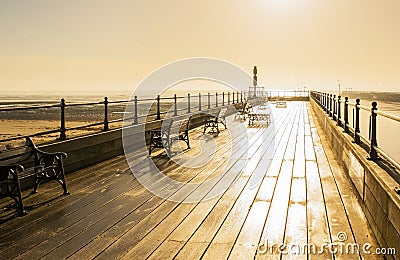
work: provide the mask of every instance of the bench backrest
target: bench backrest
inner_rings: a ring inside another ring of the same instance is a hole
[[[0,165],[6,166],[9,165],[20,164],[24,166],[25,167],[32,167],[34,164],[33,150],[32,146],[30,146],[28,142],[23,145],[18,147],[12,148],[5,150],[0,151]]]
[[[247,102],[244,102],[240,103],[236,103],[235,102],[234,107],[236,111],[237,112],[245,112],[246,106],[247,106]]]
[[[172,120],[172,121],[169,128],[169,135],[172,136],[176,136],[183,132],[185,132],[189,131],[190,123],[192,116],[188,117],[190,118],[179,120]]]
[[[223,119],[225,119],[227,111],[227,108],[225,108],[227,107],[223,108],[219,111],[218,118]]]
[[[245,112],[248,113],[252,111],[253,110],[253,106],[249,103],[247,103],[245,108]]]
[[[52,164],[53,160],[48,160],[42,156],[43,152],[38,149],[30,137],[26,137],[26,141],[24,145],[9,150],[1,151],[0,154],[0,165],[12,165],[17,164],[21,165],[25,168],[29,168],[42,163],[48,164]]]

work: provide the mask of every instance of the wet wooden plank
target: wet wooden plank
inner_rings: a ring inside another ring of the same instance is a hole
[[[304,247],[307,243],[307,238],[308,234],[307,229],[307,222],[306,199],[306,183],[305,178],[293,178],[292,182],[289,205],[286,227],[284,240],[284,244],[288,245],[286,249],[287,254],[282,254],[282,259],[307,259],[307,251],[305,252],[303,251]]]
[[[277,245],[283,243],[288,209],[291,184],[291,180],[293,169],[293,161],[283,161],[282,165],[271,204],[270,209],[261,238],[261,243],[264,243],[264,245],[270,245],[274,244]],[[256,257],[260,259],[264,259],[280,258],[280,252],[272,252],[272,253],[268,250],[267,254],[258,253]]]
[[[147,229],[148,227],[150,232],[152,229],[152,225],[158,225],[158,223],[154,222],[150,225],[146,225],[141,222],[136,228],[136,226],[132,229],[125,235],[117,240],[117,242],[112,245],[103,252],[99,257],[102,258],[106,258],[120,256],[124,255],[123,248],[126,248],[128,250],[135,246],[140,240],[143,237],[148,233],[146,232],[142,233],[139,237],[135,235],[131,237],[129,234],[133,233],[137,229],[144,228]],[[192,205],[190,204],[183,204],[179,205],[182,209],[182,213],[174,213],[176,209],[173,209],[171,214],[181,214],[182,217],[186,216],[188,212],[190,212]],[[209,164],[205,170],[206,172],[210,172],[215,171],[217,165]],[[246,151],[234,151],[237,153],[243,153]],[[187,190],[187,197],[192,190]],[[157,221],[161,222],[164,218],[162,217]],[[128,239],[124,239],[122,238],[128,235]],[[219,161],[213,160],[214,163]],[[163,215],[157,214],[158,217]],[[193,180],[194,183],[198,180]],[[129,243],[125,242],[129,240]]]
[[[117,174],[114,162],[119,162],[126,159],[120,157],[108,162],[91,167],[86,171],[80,171],[67,175],[67,181],[72,195],[59,197],[57,196],[58,190],[54,193],[55,187],[53,190],[47,187],[54,183],[50,182],[40,186],[46,187],[46,191],[45,195],[41,189],[38,194],[30,195],[30,191],[23,191],[24,204],[29,208],[47,201],[50,198],[58,197],[57,199],[52,201],[51,204],[57,203],[59,206],[56,210],[61,210],[67,204],[71,203],[71,197],[74,197],[75,192],[85,188],[89,188],[93,185],[101,185],[106,181],[110,179],[117,180],[117,178],[110,178],[110,175],[114,177],[114,174],[110,174],[110,172]],[[50,211],[41,207],[37,207],[37,209],[32,211],[28,211],[28,215],[24,216],[24,220],[22,224],[19,218],[15,218],[8,221],[6,225],[2,226],[2,233],[0,237],[2,237],[35,223],[47,216],[43,213]],[[97,179],[91,179],[89,172],[93,171],[97,173]],[[61,188],[58,183],[56,188]],[[87,178],[79,178],[82,176],[86,176]],[[80,181],[75,181],[76,178]],[[119,174],[123,173],[121,170]]]
[[[264,241],[262,241],[261,236],[266,219],[269,211],[272,198],[274,194],[273,192],[276,188],[277,178],[271,177],[265,177],[254,202],[251,207],[250,211],[235,243],[229,257],[235,259],[247,259],[254,258],[259,248]],[[291,131],[293,136],[297,134],[293,128],[290,121],[286,128],[287,131]],[[278,149],[284,150],[283,149],[287,150],[291,143],[278,143],[282,145]],[[269,176],[268,171],[265,176]],[[258,170],[261,170],[265,167],[262,167]],[[264,161],[262,158],[260,162]]]
[[[218,199],[213,199],[193,206],[193,211],[187,212],[185,210],[181,211],[181,205],[171,214],[179,214],[174,217],[168,217],[168,219],[164,219],[162,225],[160,225],[143,239],[124,256],[124,258],[128,259],[134,256],[145,257],[149,256],[152,252],[161,242],[155,243],[155,239],[162,241],[170,237],[171,237],[164,245],[158,252],[171,254],[176,253],[179,246],[178,242],[183,243],[191,234],[192,228],[196,228],[218,201]],[[236,164],[227,171],[237,172],[242,170],[241,164]],[[258,136],[256,134],[252,139],[251,143],[257,143]],[[227,174],[228,179],[227,179],[225,180],[231,183],[235,179],[229,179],[231,177]],[[234,151],[246,155],[246,150],[244,149],[241,151]],[[177,227],[177,229],[169,229],[172,227]],[[213,189],[217,188],[219,186],[215,186]],[[174,252],[173,248],[177,248]],[[217,185],[221,183],[220,181]]]
[[[341,200],[341,195],[337,189],[337,185],[332,172],[331,168],[317,132],[312,130],[312,136],[314,144],[314,147],[322,185],[323,194],[325,202],[331,241],[329,243],[336,243],[340,242],[349,243],[355,243],[353,235],[346,211]],[[358,259],[360,258],[358,254],[342,254],[338,253],[333,255],[335,255],[335,259]],[[341,236],[344,234],[345,239],[342,242]]]
[[[217,257],[221,257],[224,258],[228,256],[230,250],[226,250],[226,248],[231,248],[236,240],[237,235],[240,231],[240,226],[236,224],[233,219],[232,222],[229,222],[231,214],[228,217],[227,221],[225,221],[221,229],[224,233],[218,233],[212,242],[207,250],[204,255],[205,258],[214,259]],[[278,142],[278,147],[277,151],[282,161],[284,153],[287,148],[288,143],[285,139],[292,131],[292,116],[288,116],[287,119],[289,119],[288,124],[284,127],[280,128],[279,131],[284,130],[282,133],[282,137]],[[239,217],[241,221],[237,221],[240,223],[246,219],[248,212],[248,210],[243,209],[238,212],[234,214],[235,218]],[[246,205],[247,208],[251,205]],[[295,113],[291,115],[297,115]],[[234,207],[235,210],[236,203]],[[260,240],[260,238],[257,239]]]
[[[120,191],[123,190],[124,185],[128,185],[127,187],[132,189],[133,188],[138,185],[137,181],[132,178],[132,176],[129,176],[129,180],[124,180],[122,181],[117,185],[116,186]],[[64,225],[64,223],[73,223],[74,221],[74,216],[78,217],[76,221],[80,220],[79,219],[82,214],[79,210],[71,214],[67,214],[67,218],[62,221]],[[91,210],[95,211],[97,207],[101,206],[102,203],[106,203],[106,201],[99,200],[100,204],[99,203],[90,205],[92,207],[85,207],[86,213],[83,213],[84,216],[89,215],[90,211]],[[96,199],[100,198],[102,194],[106,194],[112,198],[112,195],[104,192],[108,189],[103,188],[105,187],[100,187],[101,190],[97,190]],[[43,226],[47,228],[50,224],[47,220],[42,226],[38,225],[39,224],[36,220],[35,225],[36,223],[35,227],[43,229]],[[32,239],[33,243],[38,243],[42,240],[38,239],[37,240],[33,240]],[[40,232],[35,234],[31,237],[39,236],[40,238]],[[63,225],[60,225],[57,229],[62,230]],[[29,243],[27,243],[23,245],[25,245],[29,247]],[[15,253],[16,250],[9,250]],[[25,233],[23,229],[21,233]],[[136,184],[135,185],[132,181],[136,182]],[[60,224],[56,222],[55,225],[56,225]],[[100,188],[95,186],[96,189]],[[72,194],[71,197],[73,197]],[[20,249],[22,248],[17,248]]]
[[[234,185],[223,196],[201,203],[190,204],[167,201],[150,193],[133,178],[123,157],[113,159],[67,176],[70,189],[74,191],[72,195],[60,198],[34,209],[24,218],[12,219],[8,225],[0,225],[6,231],[0,243],[7,251],[0,251],[0,256],[7,258],[20,255],[20,259],[33,257],[87,259],[96,257],[105,259],[138,257],[190,259],[207,258],[211,259],[220,258],[296,258],[305,259],[306,255],[260,254],[258,246],[261,242],[293,244],[314,244],[319,246],[324,243],[335,242],[338,231],[344,231],[348,236],[346,242],[369,243],[376,245],[352,190],[334,158],[318,133],[306,102],[289,102],[287,109],[274,109],[276,151],[272,160],[265,151],[260,149],[266,139],[260,138],[262,133],[272,134],[270,129],[252,128],[248,130],[251,136],[249,150],[241,146],[246,140],[237,136],[235,142],[241,148],[229,155],[232,141],[224,131],[217,138],[217,150],[215,155],[210,155],[208,150],[201,151],[197,140],[202,137],[200,129],[194,130],[191,139],[193,146],[186,154],[208,162],[206,166],[196,171],[185,169],[177,163],[170,161],[158,151],[153,159],[166,176],[187,183],[199,183],[198,189],[194,190],[183,185],[169,185],[165,177],[154,181],[157,186],[164,189],[166,193],[177,198],[180,193],[185,199],[208,189],[199,184],[205,180],[219,175],[218,167],[228,166],[242,174],[236,181],[228,180]],[[37,203],[57,194],[59,188],[57,183],[47,183],[43,186],[44,196],[33,196],[26,199],[31,203]],[[255,174],[264,174],[262,182],[253,189],[247,189],[249,179]],[[318,252],[307,254],[310,259],[325,259],[333,257],[329,252],[322,254]],[[358,258],[358,255],[336,254],[336,259]],[[243,168],[238,166],[245,160],[250,162]],[[32,230],[32,236],[26,236],[26,229]],[[143,172],[150,170],[150,166],[143,165]],[[235,158],[230,162],[225,162],[228,157]],[[46,241],[46,237],[52,239],[53,243]],[[11,244],[19,239],[19,244]]]
[[[373,235],[368,225],[365,220],[365,216],[358,201],[357,197],[349,179],[346,176],[343,170],[336,159],[334,154],[330,147],[326,145],[328,144],[321,130],[321,127],[316,128],[316,129],[321,139],[321,143],[332,170],[333,176],[336,182],[337,188],[339,192],[344,206],[354,239],[360,248],[360,254],[361,258],[376,259],[383,259],[377,255],[365,254],[362,249],[363,244],[371,244],[372,248],[378,248],[379,246],[373,238]],[[313,125],[315,124],[313,118],[309,118]]]
[[[146,228],[150,229],[155,225],[162,220],[162,216],[166,216],[175,209],[178,204],[174,203],[166,202],[162,199],[156,197],[152,199],[157,202],[153,208],[147,208],[146,205],[139,211],[135,214],[131,214],[118,225],[105,232],[100,238],[97,238],[86,247],[78,252],[77,256],[94,257],[92,248],[102,249],[95,252],[102,253],[103,258],[112,255],[124,254],[124,247],[126,251],[140,239],[140,235],[145,235],[138,233],[133,236],[129,236],[129,239],[118,239],[123,236],[127,236],[135,231],[130,230],[134,227],[133,226],[143,220],[135,229],[141,229],[143,233]],[[214,160],[212,164],[208,165],[209,169],[214,169],[221,163],[222,157],[217,160]],[[182,171],[180,176],[187,176],[187,171]],[[195,175],[193,182],[197,182]],[[143,219],[149,215],[150,219]],[[157,217],[150,217],[152,215]],[[158,211],[153,212],[155,209]],[[104,252],[103,252],[105,249],[108,249]]]
[[[234,202],[239,204],[243,197],[250,198],[242,193],[235,197],[238,202],[232,200],[228,203],[224,200],[220,201],[217,206],[221,206],[211,212],[195,233],[184,246],[176,257],[179,259],[181,258],[188,259],[188,258],[193,259],[200,258],[205,250],[206,250],[211,241],[229,213],[233,203]],[[272,196],[276,179],[272,177],[268,177],[263,183],[260,190],[257,195],[258,200],[269,200]],[[286,128],[288,121],[286,117],[284,118],[279,117],[277,124],[278,129],[276,136],[277,143],[279,143],[282,133],[291,128]],[[261,163],[252,163],[251,161],[246,165],[251,165],[251,167],[246,167],[242,175],[244,177],[251,175],[252,171],[257,167],[257,171],[265,171],[265,166]],[[259,238],[254,237],[252,239],[256,239],[256,243],[258,243]],[[263,158],[261,158],[260,162],[264,162]],[[222,228],[222,230],[228,230],[228,228]],[[227,204],[231,204],[229,208]]]

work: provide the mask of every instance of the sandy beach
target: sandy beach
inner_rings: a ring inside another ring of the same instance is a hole
[[[21,137],[25,135],[31,135],[35,133],[61,129],[60,128],[60,122],[53,120],[0,120],[0,140],[16,137]],[[103,127],[102,124],[98,126],[88,127],[83,129],[73,130],[67,131],[67,138],[90,134],[102,131]],[[56,141],[60,134],[58,132],[39,136],[32,137],[37,144]],[[89,124],[94,122],[86,121],[71,121],[66,123],[67,128],[85,125]],[[13,141],[0,142],[0,147],[12,143],[16,146],[25,140],[22,138],[17,140]],[[114,128],[118,127],[117,124],[111,124],[110,127]]]

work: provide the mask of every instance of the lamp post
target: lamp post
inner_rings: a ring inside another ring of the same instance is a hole
[[[253,96],[255,99],[256,95],[257,81],[257,66],[254,66],[253,71],[253,82],[254,92]]]

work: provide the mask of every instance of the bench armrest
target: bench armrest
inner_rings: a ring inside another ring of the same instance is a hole
[[[18,172],[22,172],[24,171],[24,167],[23,166],[18,164],[16,164],[12,165],[0,166],[0,181],[4,180],[4,179],[8,178],[8,174],[10,173],[12,174],[14,178],[18,179],[18,175],[17,177]]]
[[[61,158],[67,158],[67,153],[63,152],[45,152],[39,149],[37,149],[34,151],[42,155],[47,156],[57,156]]]
[[[30,137],[26,137],[28,147],[29,145],[35,153],[38,153],[42,155],[49,156],[59,156],[61,158],[67,158],[67,154],[64,152],[47,152],[43,151],[36,147],[36,145],[35,145]]]

